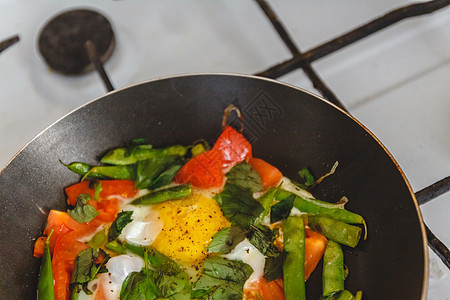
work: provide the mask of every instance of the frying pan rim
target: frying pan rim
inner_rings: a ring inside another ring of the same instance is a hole
[[[6,164],[0,171],[0,176],[6,168],[25,148],[46,131],[60,121],[73,113],[94,102],[111,95],[111,94],[118,93],[124,90],[131,89],[137,86],[148,84],[158,81],[187,77],[221,76],[228,77],[238,77],[269,82],[282,85],[299,91],[307,94],[333,107],[348,117],[368,133],[382,148],[394,164],[402,177],[409,191],[413,201],[419,221],[422,235],[422,244],[424,252],[424,269],[422,291],[421,299],[427,299],[429,271],[429,257],[426,234],[423,218],[415,195],[405,174],[397,162],[394,157],[382,142],[364,125],[357,119],[341,108],[327,100],[321,96],[300,87],[288,83],[273,79],[247,74],[223,72],[192,72],[190,73],[185,73],[163,76],[143,81],[114,90],[103,95],[95,98],[73,109],[43,129],[21,148]]]

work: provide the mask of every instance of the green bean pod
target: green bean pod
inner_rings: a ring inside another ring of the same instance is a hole
[[[305,249],[305,244],[304,221],[302,217],[296,216],[290,216],[282,222],[282,227],[284,239],[284,249],[286,252],[286,256],[283,265],[283,270],[284,288],[286,299],[299,300],[305,300],[306,298],[305,292],[304,271]]]
[[[185,184],[177,186],[168,188],[147,194],[135,200],[130,204],[135,205],[152,205],[160,203],[165,201],[172,200],[182,199],[190,196],[192,192],[192,188],[191,184]]]
[[[52,269],[52,263],[49,244],[49,239],[53,231],[50,234],[47,238],[45,243],[43,256],[40,268],[38,283],[37,294],[37,299],[48,300],[53,300],[55,296],[54,295],[54,287]]]
[[[323,235],[328,238],[328,239],[353,248],[358,244],[361,236],[362,229],[357,226],[347,224],[330,218],[320,216],[316,216],[308,216],[308,224],[311,229]]]
[[[343,252],[341,246],[337,243],[330,240],[327,244],[324,255],[323,260],[323,269],[322,278],[323,292],[323,296],[327,296],[344,290],[344,282],[345,278],[344,271],[344,257]]]
[[[335,204],[315,199],[309,198],[304,198],[297,195],[293,206],[302,212],[312,214],[328,217],[345,223],[356,224],[364,224],[364,218],[357,214],[344,209],[340,206]],[[287,198],[291,195],[296,195],[288,191],[280,189],[277,193],[276,200],[281,201]]]

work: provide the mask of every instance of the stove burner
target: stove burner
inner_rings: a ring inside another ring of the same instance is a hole
[[[56,16],[47,23],[41,31],[38,42],[39,51],[50,68],[65,75],[80,75],[94,70],[95,68],[89,57],[85,44],[89,41],[94,45],[101,63],[106,62],[111,56],[115,47],[115,39],[111,25],[107,19],[97,12],[85,9],[68,11]]]

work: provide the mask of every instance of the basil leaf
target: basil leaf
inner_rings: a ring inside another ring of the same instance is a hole
[[[239,227],[229,227],[221,230],[214,235],[210,243],[207,247],[207,251],[211,253],[223,254],[227,254],[231,252],[235,247],[238,244],[244,240],[246,236],[247,232],[243,229]]]
[[[236,226],[244,228],[248,228],[249,226],[264,210],[263,206],[253,198],[253,194],[250,190],[228,182],[221,193],[215,197],[219,204],[225,217],[230,221],[232,226]]]
[[[264,255],[269,257],[278,256],[280,252],[273,242],[276,237],[274,233],[267,227],[262,225],[257,226],[251,225],[250,229],[250,233],[248,238],[251,244],[257,248],[259,252],[260,252]]]
[[[206,275],[202,275],[198,281],[194,284],[192,296],[193,299],[232,300],[241,300],[243,297],[243,288],[241,285],[234,282],[223,280]]]
[[[227,183],[237,185],[245,189],[249,189],[252,193],[259,192],[263,191],[263,187],[261,179],[259,175],[251,166],[251,165],[245,162],[237,164],[226,174],[227,178]]]
[[[82,250],[77,256],[74,262],[74,270],[71,276],[71,282],[72,294],[77,294],[83,289],[87,294],[91,293],[87,287],[87,283],[95,278],[98,273],[107,272],[105,265],[108,260],[109,260],[109,256],[101,250],[97,249],[90,248]],[[103,261],[99,264],[96,263],[97,258],[99,257],[100,251],[104,257]]]
[[[165,298],[173,296],[186,290],[190,293],[190,289],[189,276],[186,272],[181,272],[175,275],[170,275],[162,273],[157,278],[156,283],[159,292],[161,296]]]
[[[137,162],[136,177],[135,181],[137,189],[142,189],[149,188],[153,185],[155,180],[166,170],[170,168],[171,166],[180,164],[181,158],[176,155],[171,155],[167,156],[156,156],[145,160],[141,160]]]
[[[251,266],[241,261],[234,260],[230,260],[217,256],[213,256],[204,260],[203,274],[216,278],[224,280],[233,282],[243,286],[245,282],[250,276],[254,272]]]
[[[109,229],[108,236],[108,241],[112,241],[118,238],[122,231],[124,227],[132,221],[131,217],[133,213],[133,211],[123,211],[119,213],[118,214],[116,218],[111,225]]]
[[[156,299],[158,295],[157,285],[151,280],[150,274],[145,267],[139,272],[133,272],[128,275],[124,281],[120,293],[120,300]]]
[[[96,217],[99,213],[94,207],[86,203],[92,198],[89,194],[80,194],[77,198],[77,202],[74,208],[70,210],[70,209],[67,211],[71,218],[78,222],[79,223],[85,223],[90,221]]]
[[[173,179],[182,166],[181,164],[174,164],[160,174],[154,181],[150,187],[150,188],[155,189],[165,186],[172,182]]]
[[[285,252],[282,252],[278,254],[280,255],[275,256],[267,257],[265,261],[263,277],[267,282],[269,282],[283,277],[283,269],[282,267],[284,262],[285,256]]]
[[[295,195],[290,195],[289,197],[284,200],[277,203],[271,207],[270,219],[270,223],[274,223],[281,220],[285,219],[289,216],[294,205],[294,201],[296,197]]]

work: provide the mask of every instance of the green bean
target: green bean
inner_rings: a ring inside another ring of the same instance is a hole
[[[309,198],[304,198],[297,195],[294,203],[294,207],[301,211],[305,213],[319,215],[328,217],[345,223],[356,224],[364,224],[365,222],[363,217],[359,215],[344,209],[340,206],[336,204],[326,202],[315,199]],[[291,192],[280,189],[276,196],[276,200],[281,201],[287,198],[291,195],[294,195]]]
[[[94,177],[101,176],[113,179],[129,180],[133,180],[134,179],[135,169],[132,165],[128,166],[97,166],[92,168],[89,172],[84,175],[87,177]]]
[[[324,255],[323,260],[323,269],[322,278],[323,292],[323,296],[327,296],[344,290],[344,258],[342,249],[340,245],[334,241],[330,240],[327,244]]]
[[[151,205],[160,203],[165,201],[172,200],[182,199],[190,196],[192,192],[192,188],[191,184],[184,184],[177,186],[168,188],[150,193],[134,200],[131,204],[134,205]]]
[[[311,228],[313,230],[323,235],[329,239],[336,242],[349,246],[353,248],[358,244],[361,234],[362,229],[356,226],[347,224],[330,218],[319,216],[308,216],[308,224]]]
[[[116,253],[120,254],[124,254],[126,253],[126,249],[125,248],[121,243],[116,240],[113,240],[113,241],[106,243],[105,248]]]
[[[50,300],[54,300],[54,289],[53,280],[52,267],[52,263],[49,245],[49,239],[53,232],[53,229],[45,241],[44,251],[40,268],[38,283],[37,295],[37,299]]]
[[[60,161],[63,165],[73,172],[79,175],[85,175],[94,167],[91,165],[86,163],[80,162],[73,162],[69,164],[65,164]],[[101,179],[103,179],[106,177],[99,174],[92,173],[88,175],[90,176],[89,177]]]
[[[303,217],[295,216],[290,216],[282,222],[282,226],[284,239],[284,249],[286,252],[286,256],[283,265],[284,291],[285,291],[286,299],[299,300],[306,299],[305,292],[304,271],[305,245],[304,222]]]
[[[362,300],[362,291],[357,291],[356,295],[355,296],[355,300]]]

